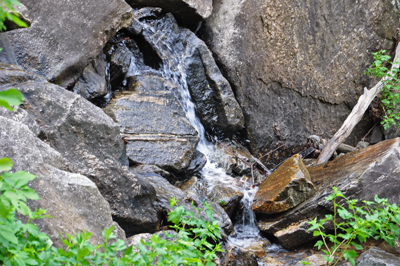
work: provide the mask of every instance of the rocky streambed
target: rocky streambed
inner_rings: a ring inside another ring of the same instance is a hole
[[[332,205],[323,199],[337,186],[349,199],[370,200],[376,195],[393,203],[400,204],[399,135],[394,129],[382,132],[378,126],[366,136],[373,145],[367,148],[344,146],[337,153],[348,153],[322,165],[313,165],[313,161],[305,157],[324,144],[316,136],[306,139],[311,133],[327,137],[342,123],[360,89],[359,84],[367,85],[375,81],[359,76],[368,61],[366,49],[391,48],[390,32],[395,29],[392,17],[398,7],[396,1],[374,1],[352,5],[345,3],[315,5],[317,11],[293,2],[285,16],[275,16],[285,1],[194,1],[184,0],[156,1],[124,0],[41,1],[21,1],[26,7],[23,13],[32,27],[1,33],[0,74],[0,91],[15,87],[23,93],[26,101],[13,112],[0,109],[0,156],[12,158],[16,170],[25,170],[39,176],[31,185],[42,199],[28,204],[32,207],[43,207],[55,218],[42,220],[37,225],[59,245],[58,232],[71,234],[83,230],[93,232],[93,243],[101,243],[101,230],[113,224],[119,237],[132,244],[162,230],[166,224],[170,198],[176,197],[178,204],[190,210],[192,202],[200,208],[205,200],[210,203],[222,230],[225,253],[220,257],[219,265],[299,265],[301,259],[314,265],[323,265],[324,261],[319,252],[311,248],[316,239],[308,230],[310,220],[332,212]],[[343,53],[354,54],[341,38],[341,50],[323,44],[330,38],[317,30],[320,20],[312,16],[323,12],[330,14],[349,9],[340,15],[344,23],[337,29],[330,20],[324,20],[323,27],[331,29],[333,36],[351,37],[352,43],[360,44],[363,55],[350,61],[357,68],[347,69],[348,79],[357,81],[342,91],[335,92],[345,79],[329,80],[335,89],[330,93],[327,79],[321,78],[328,70],[339,76]],[[277,28],[287,24],[291,13],[296,21],[305,16],[311,18],[307,34],[316,38],[311,50],[321,51],[302,72],[292,62],[303,63],[308,54],[303,47],[309,42],[296,35],[286,36]],[[381,242],[373,242],[373,247],[358,258],[358,265],[400,265],[399,247],[389,248]],[[358,142],[370,129],[372,118],[366,117],[353,136]],[[331,71],[322,67],[323,58],[329,53],[337,55]],[[278,51],[287,38],[295,39],[298,45],[282,54]],[[360,14],[364,11],[376,18],[367,23]],[[261,26],[252,17],[264,10]],[[280,65],[287,65],[296,74],[288,75]],[[345,104],[344,95],[352,95]],[[315,90],[322,83],[324,89]],[[288,58],[298,58],[290,63]],[[251,33],[242,29],[254,29]]]

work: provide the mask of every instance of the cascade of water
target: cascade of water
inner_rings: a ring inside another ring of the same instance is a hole
[[[153,70],[159,75],[175,84],[178,87],[179,95],[177,95],[184,110],[187,118],[193,127],[197,130],[200,140],[198,144],[197,149],[207,157],[207,162],[202,171],[202,177],[207,185],[207,189],[211,189],[216,182],[222,183],[227,186],[231,186],[237,183],[236,179],[226,174],[224,170],[216,165],[212,160],[215,148],[213,144],[206,139],[204,127],[195,112],[195,106],[192,101],[187,82],[186,81],[184,59],[193,53],[190,46],[175,48],[173,40],[163,33],[154,29],[154,25],[147,25],[143,23],[143,31],[147,31],[147,35],[155,36],[158,35],[152,44],[157,51],[163,62],[162,67],[158,70]],[[241,203],[243,204],[243,216],[242,221],[237,223],[235,227],[236,236],[229,239],[238,245],[245,245],[249,239],[259,238],[260,234],[255,222],[255,216],[251,208],[253,199],[258,188],[256,187],[252,188],[246,184],[246,181],[242,180],[244,196]],[[141,71],[135,65],[131,65],[128,76],[136,75]],[[165,28],[163,31],[168,32]]]

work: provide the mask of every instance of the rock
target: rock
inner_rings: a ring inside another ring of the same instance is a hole
[[[337,187],[344,195],[350,199],[354,199],[372,201],[376,195],[381,198],[387,198],[390,204],[394,203],[399,204],[400,176],[399,162],[400,154],[400,139],[394,139],[381,142],[377,144],[364,149],[349,153],[334,160],[320,165],[308,167],[307,169],[313,182],[317,189],[316,194],[312,197],[291,210],[274,216],[264,217],[259,216],[259,220],[258,224],[261,231],[267,234],[276,234],[284,228],[297,228],[298,232],[291,232],[291,234],[281,234],[288,239],[284,243],[290,243],[289,236],[292,235],[292,243],[298,246],[314,239],[312,232],[306,232],[305,227],[301,226],[296,227],[297,223],[305,224],[305,222],[316,217],[321,218],[325,215],[333,212],[333,207],[331,202],[325,201],[325,197],[331,194],[333,186]],[[327,226],[327,230],[330,230],[331,226]]]
[[[136,167],[131,167],[131,171],[135,171],[135,175],[143,178],[150,182],[154,187],[156,191],[157,196],[156,204],[160,212],[165,216],[162,218],[166,220],[167,214],[170,210],[170,205],[169,200],[174,197],[175,197],[179,206],[184,206],[186,210],[194,211],[191,205],[192,201],[197,208],[203,208],[203,201],[206,199],[191,191],[184,191],[172,185],[165,179],[159,175],[155,173],[146,172],[142,173],[133,169]],[[232,223],[230,219],[222,207],[217,204],[211,203],[207,200],[210,203],[214,213],[213,217],[219,222],[219,224],[223,238],[226,239],[227,237],[233,230]],[[204,213],[202,215],[203,219],[208,219]]]
[[[64,87],[71,86],[80,76],[85,67],[100,53],[106,43],[118,30],[131,24],[133,20],[133,13],[131,7],[122,0],[114,0],[106,1],[92,0],[84,1],[74,0],[70,1],[42,0],[33,1],[23,0],[22,3],[28,8],[32,23],[30,28],[14,30],[7,33],[13,46],[17,61],[26,71],[43,76],[48,80]]]
[[[134,235],[127,239],[127,246],[133,246],[133,252],[140,252],[140,250],[136,248],[141,241],[142,240],[145,242],[151,242],[151,240],[152,234],[147,233],[144,233],[140,234]],[[172,241],[173,239],[166,236],[165,233],[167,233],[171,235],[176,235],[176,232],[173,230],[165,230],[167,231],[162,231],[154,233],[153,235],[158,235],[161,237],[159,238],[170,240]]]
[[[23,4],[19,3],[19,5],[12,4],[15,12],[16,13],[10,12],[7,13],[13,14],[16,16],[22,21],[26,23],[27,27],[31,26],[31,22],[28,9]],[[18,25],[14,22],[6,18],[4,22],[4,24],[6,27],[6,31],[9,31],[15,29],[22,28],[24,28]]]
[[[374,265],[381,266],[399,266],[400,264],[400,257],[398,257],[386,252],[383,250],[377,247],[371,247],[370,249],[365,252],[359,257],[357,258],[356,263],[357,266],[376,266]]]
[[[126,77],[126,75],[128,72],[131,62],[131,61],[134,56],[134,54],[125,46],[117,46],[117,48],[113,52],[110,59],[110,82],[113,87],[113,88],[117,88],[122,82]]]
[[[83,97],[88,100],[92,100],[99,97],[106,95],[108,91],[108,87],[106,79],[106,67],[105,54],[101,53],[84,69],[83,73],[76,83],[73,90],[74,92],[79,94]]]
[[[328,0],[313,0],[306,2],[299,0],[250,0],[246,1],[224,0],[213,0],[214,11],[202,28],[203,39],[207,43],[231,86],[246,118],[246,129],[253,155],[260,155],[274,148],[277,142],[284,142],[288,147],[280,151],[277,157],[287,157],[299,150],[295,147],[303,146],[305,138],[312,134],[330,138],[340,127],[363,92],[363,87],[371,88],[374,82],[363,74],[368,66],[373,60],[371,52],[382,49],[391,50],[393,46],[392,37],[396,33],[398,1],[360,1],[356,3],[343,1],[334,4]],[[348,139],[353,141],[355,136],[363,137],[370,127],[368,120],[363,122]]]
[[[41,132],[39,136],[71,163],[74,172],[90,178],[97,186],[103,196],[110,205],[113,217],[124,229],[128,236],[134,233],[153,232],[158,229],[158,215],[153,206],[155,198],[155,190],[149,183],[135,176],[125,167],[128,163],[125,154],[125,148],[119,132],[119,127],[100,109],[78,95],[48,82],[39,76],[27,73],[16,67],[8,66],[6,79],[1,79],[1,89],[6,89],[10,87],[17,87],[23,94],[26,100],[24,107],[25,111],[35,120],[40,127]]]
[[[178,100],[176,88],[173,84],[162,78],[154,76],[141,76],[137,77],[129,77],[128,84],[129,91],[123,91],[115,95],[115,97],[105,109],[105,112],[117,122],[126,142],[127,157],[134,163],[156,165],[168,171],[180,172],[189,167],[191,161],[195,154],[197,145],[199,138],[196,131],[190,124]]]
[[[223,263],[220,265],[225,266],[258,266],[257,258],[255,255],[248,251],[240,247],[232,245],[228,245],[225,249],[226,254]]]
[[[310,234],[307,230],[311,227],[308,223],[309,219],[304,221],[300,221],[278,231],[274,233],[274,236],[284,248],[289,249],[291,249],[296,247],[299,245],[293,240],[296,239],[301,239],[305,237],[309,238],[309,234]]]
[[[383,140],[383,134],[380,127],[378,126],[376,127],[372,130],[371,138],[370,136],[370,141],[369,141],[371,145],[375,144]]]
[[[326,264],[326,262],[322,254],[315,254],[313,255],[308,257],[304,260],[303,261],[310,263],[308,264],[306,265],[313,266],[325,266]],[[303,266],[304,264],[299,262],[294,265],[296,266]]]
[[[347,153],[355,151],[356,148],[346,144],[342,143],[340,143],[337,148],[336,151],[336,152],[340,154],[341,153]]]
[[[370,143],[368,142],[361,141],[359,142],[358,143],[356,149],[364,149],[368,147],[369,145],[370,147]]]
[[[237,213],[241,199],[243,198],[243,192],[237,181],[237,184],[229,182],[225,183],[219,182],[214,182],[211,189],[207,189],[207,197],[216,204],[220,204],[224,209],[231,219],[234,219]]]
[[[196,106],[197,114],[200,119],[207,130],[216,134],[230,136],[243,128],[244,121],[244,117],[228,82],[222,75],[205,43],[199,39],[196,35],[187,29],[179,27],[171,13],[161,17],[145,17],[135,21],[142,26],[143,29],[140,36],[130,36],[146,42],[146,46],[150,46],[149,50],[156,52],[158,57],[162,59],[163,67],[167,69],[165,75],[169,77],[175,83],[187,86],[191,94],[192,99]],[[148,9],[140,9],[135,14],[144,12]],[[175,73],[179,70],[182,73]]]
[[[212,0],[127,0],[126,2],[134,7],[137,6],[141,7],[146,6],[161,7],[165,12],[169,12],[173,14],[181,24],[188,27],[192,27],[196,26],[201,21],[207,18],[212,14],[213,4]]]
[[[388,243],[383,241],[378,247],[394,255],[399,256],[400,256],[400,236],[396,241],[393,247],[391,247]]]
[[[294,155],[282,164],[281,166],[262,182],[256,195],[252,206],[252,210],[257,213],[270,214],[282,212],[291,209],[312,196],[315,192],[315,189],[307,170],[299,155]]]
[[[0,141],[2,144],[0,151],[0,158],[5,157],[9,157],[14,163],[13,171],[23,170],[39,176],[27,185],[32,188],[37,192],[41,199],[36,201],[28,201],[28,204],[31,209],[38,208],[43,208],[47,210],[47,214],[54,218],[49,218],[34,220],[34,223],[38,225],[40,230],[48,234],[51,238],[57,247],[63,246],[62,242],[59,238],[58,232],[65,238],[65,234],[75,234],[83,230],[87,231],[92,233],[91,243],[95,245],[102,243],[102,230],[109,227],[113,224],[110,207],[101,195],[95,184],[86,177],[75,173],[71,173],[72,166],[62,155],[40,139],[25,125],[19,122],[0,116],[0,124],[3,126],[0,134]]]
[[[207,162],[207,158],[204,154],[197,150],[193,156],[189,166],[185,169],[185,175],[189,177],[199,173],[205,165]]]

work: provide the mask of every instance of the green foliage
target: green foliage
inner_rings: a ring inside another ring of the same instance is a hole
[[[24,99],[24,98],[21,92],[16,89],[11,88],[11,89],[6,90],[4,91],[0,91],[0,106],[5,108],[11,111],[15,111],[14,110],[11,106],[17,106],[21,104]]]
[[[382,122],[383,128],[388,129],[392,125],[400,127],[400,112],[397,107],[400,102],[400,80],[398,76],[399,71],[399,67],[394,67],[390,71],[386,66],[391,64],[392,65],[399,62],[390,62],[390,56],[384,54],[387,52],[384,49],[375,53],[372,53],[375,60],[370,67],[365,73],[366,74],[380,78],[382,78],[383,86],[380,98],[381,100],[381,106],[383,107],[384,113]]]
[[[317,217],[309,222],[311,226],[308,230],[313,232],[313,236],[321,236],[322,240],[317,241],[315,245],[319,250],[323,247],[322,251],[325,253],[324,257],[328,265],[336,265],[339,260],[343,258],[347,260],[354,266],[357,255],[355,251],[348,248],[352,246],[357,250],[362,250],[363,248],[359,243],[365,242],[368,238],[381,239],[387,242],[393,247],[398,236],[400,236],[400,208],[395,204],[389,204],[387,199],[381,199],[376,195],[374,201],[362,201],[361,207],[357,207],[358,199],[351,200],[347,199],[337,188],[333,187],[334,193],[324,199],[328,201],[332,201],[334,209],[333,215],[326,215],[324,219],[317,221]],[[324,233],[325,226],[327,223],[333,224],[334,228],[333,234]],[[342,197],[347,203],[347,209],[336,202]],[[332,244],[330,248],[329,242]]]
[[[17,0],[0,0],[0,31],[2,31],[6,30],[6,26],[4,25],[4,21],[7,19],[13,22],[19,26],[22,27],[27,27],[26,23],[19,19],[18,15],[15,11],[13,5],[16,6],[20,5],[19,1]]]
[[[66,239],[60,237],[66,248],[54,248],[50,239],[46,234],[39,232],[38,227],[31,223],[35,219],[49,217],[43,209],[36,210],[32,212],[26,204],[27,199],[35,200],[39,199],[37,193],[26,185],[37,177],[24,171],[18,171],[14,173],[9,172],[14,165],[9,158],[1,158],[0,166],[0,265],[8,266],[43,265],[158,265],[215,265],[212,260],[217,257],[215,252],[222,252],[220,244],[213,244],[221,239],[218,223],[213,217],[213,212],[209,204],[204,201],[204,210],[191,205],[195,212],[191,212],[180,206],[176,206],[175,198],[170,200],[173,210],[169,213],[168,221],[174,224],[170,227],[176,230],[176,234],[165,233],[167,240],[154,234],[148,242],[141,241],[137,248],[140,252],[134,252],[133,247],[126,247],[123,240],[116,240],[112,227],[105,229],[103,233],[104,241],[102,245],[93,246],[89,241],[92,233],[84,231],[75,235],[67,235]],[[14,215],[18,212],[27,217],[28,222],[24,223]],[[203,210],[208,218],[207,222],[201,216]]]

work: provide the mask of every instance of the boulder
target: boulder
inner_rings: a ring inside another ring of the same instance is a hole
[[[153,204],[155,197],[155,190],[149,183],[135,176],[128,171],[124,144],[121,138],[118,125],[100,109],[78,95],[48,82],[39,76],[27,73],[14,66],[1,66],[6,70],[7,78],[1,79],[0,89],[5,89],[16,86],[23,94],[26,100],[23,107],[28,114],[36,121],[40,128],[39,137],[57,151],[70,162],[73,171],[89,178],[96,184],[103,196],[110,205],[113,217],[126,231],[128,236],[134,233],[153,232],[158,229],[158,216]]]
[[[84,1],[74,0],[70,1],[42,0],[33,1],[23,0],[21,1],[27,8],[32,21],[31,27],[24,29],[19,29],[7,32],[14,49],[17,61],[26,71],[43,76],[48,80],[64,87],[73,85],[84,69],[101,51],[106,43],[118,30],[131,24],[133,20],[133,13],[131,7],[122,0],[92,0]]]
[[[85,176],[70,171],[74,168],[62,155],[47,144],[38,138],[36,134],[31,131],[28,126],[20,122],[17,122],[18,118],[12,120],[0,115],[0,123],[2,127],[0,135],[0,141],[2,144],[0,151],[0,158],[5,157],[9,157],[14,163],[13,171],[23,170],[39,176],[27,185],[32,188],[37,192],[41,199],[27,202],[31,209],[38,208],[43,208],[47,210],[47,214],[53,217],[33,221],[38,225],[40,230],[48,234],[58,248],[63,246],[62,242],[59,238],[59,232],[64,238],[66,234],[75,234],[83,230],[92,233],[91,243],[95,245],[103,243],[102,234],[103,229],[113,225],[112,214],[109,205],[101,195],[95,184]],[[8,112],[12,115],[18,116],[20,114]],[[126,234],[122,231],[122,235]]]
[[[169,13],[163,16],[144,8],[136,11],[135,14],[139,19],[135,18],[135,22],[141,29],[140,35],[136,36],[132,35],[128,36],[141,42],[143,47],[156,53],[158,57],[162,59],[162,67],[163,75],[175,83],[188,88],[192,99],[197,108],[196,111],[206,130],[212,131],[216,134],[230,136],[243,128],[244,118],[241,110],[236,100],[228,81],[223,77],[205,43],[199,39],[196,35],[187,29],[178,26],[173,16]],[[143,17],[143,14],[150,14]],[[186,95],[183,97],[190,97]]]
[[[371,247],[370,249],[365,252],[359,257],[357,258],[356,263],[357,266],[370,266],[374,265],[385,266],[400,266],[400,257],[398,257],[387,252],[377,247]]]
[[[223,263],[220,265],[225,266],[258,266],[257,256],[245,249],[234,245],[228,245],[225,249],[226,254]]]
[[[83,97],[88,100],[93,100],[98,97],[105,96],[108,92],[108,85],[106,79],[106,61],[105,55],[102,51],[84,70],[83,73],[75,84],[73,91],[79,94]]]
[[[221,234],[224,239],[232,232],[233,228],[232,223],[229,217],[226,213],[223,208],[216,204],[210,202],[205,198],[191,191],[184,191],[172,185],[164,178],[158,174],[147,171],[145,173],[141,173],[133,168],[136,168],[131,166],[131,171],[134,171],[135,175],[141,177],[151,183],[154,187],[156,191],[157,196],[156,204],[159,212],[163,214],[163,220],[166,222],[167,213],[171,211],[169,199],[175,197],[177,201],[177,205],[186,207],[184,209],[194,212],[191,204],[193,203],[195,207],[200,208],[204,207],[203,202],[205,200],[210,204],[212,208],[214,213],[213,217],[219,222],[219,226],[221,230]],[[208,220],[204,212],[202,215],[203,219]]]
[[[283,213],[270,216],[259,216],[258,225],[262,232],[269,234],[277,235],[282,238],[282,244],[284,248],[292,248],[315,239],[311,232],[307,232],[307,221],[316,217],[321,218],[328,214],[333,212],[333,203],[325,201],[325,197],[331,194],[333,186],[337,187],[344,195],[350,199],[373,201],[376,194],[381,198],[388,198],[389,203],[393,203],[400,204],[399,198],[400,182],[400,139],[396,139],[384,141],[367,148],[346,154],[324,164],[313,166],[307,168],[312,181],[317,188],[317,192],[309,199],[290,210]],[[330,230],[332,226],[327,225],[325,229]]]
[[[252,153],[261,155],[274,148],[277,142],[284,142],[288,147],[278,152],[277,157],[287,158],[294,152],[298,152],[297,147],[302,146],[307,136],[314,134],[329,138],[338,130],[363,92],[363,87],[372,88],[373,81],[363,74],[368,66],[373,60],[371,53],[383,49],[390,50],[393,46],[392,38],[396,33],[399,5],[397,1],[342,1],[338,2],[314,0],[307,1],[297,0],[250,0],[246,1],[226,0],[213,0],[213,14],[206,20],[202,30],[202,36],[209,47],[233,89],[246,118],[246,129]],[[363,137],[372,126],[367,118],[355,130],[353,136]],[[354,141],[352,135],[348,140]]]
[[[139,76],[128,78],[128,91],[124,91],[117,93],[108,106],[104,109],[107,114],[115,120],[118,125],[126,143],[127,156],[132,162],[144,164],[156,165],[166,170],[176,172],[181,172],[190,165],[191,160],[195,156],[196,148],[199,138],[196,131],[190,124],[178,100],[176,88],[173,84],[162,78],[154,76]]]
[[[219,182],[213,182],[212,187],[207,189],[207,197],[216,204],[220,204],[224,209],[231,219],[234,219],[237,213],[239,206],[239,204],[243,197],[243,192],[239,182],[225,182],[227,183]]]
[[[312,196],[315,192],[315,188],[312,182],[309,174],[300,156],[296,154],[287,160],[262,182],[253,201],[252,210],[257,213],[268,214],[272,214],[286,211],[296,206]]]
[[[213,7],[213,0],[126,0],[126,2],[134,7],[138,6],[139,7],[150,6],[157,7],[161,7],[165,12],[169,12],[173,14],[182,25],[189,27],[197,27],[199,22],[207,18],[211,15]]]

